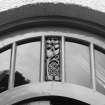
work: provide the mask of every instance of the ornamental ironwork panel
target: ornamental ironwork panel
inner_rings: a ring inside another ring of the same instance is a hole
[[[60,37],[50,36],[51,37],[46,37],[45,40],[45,80],[48,81],[61,81],[61,38]]]

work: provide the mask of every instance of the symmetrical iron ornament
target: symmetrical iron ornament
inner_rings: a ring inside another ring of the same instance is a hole
[[[61,41],[60,37],[50,36],[51,37],[46,37],[45,40],[45,70],[46,76],[45,77],[46,81],[61,81],[61,58],[60,60],[61,52]]]

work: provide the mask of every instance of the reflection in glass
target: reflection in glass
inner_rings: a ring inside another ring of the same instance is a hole
[[[65,62],[66,74],[66,81],[69,82],[76,84],[81,85],[88,87],[91,87],[90,76],[90,62],[89,51],[89,47],[81,44],[70,42],[66,42],[65,45],[66,45],[65,49],[66,47],[65,52],[65,56],[66,64]]]
[[[10,62],[11,50],[7,50],[1,53],[0,54],[0,93],[8,89],[9,76],[10,70]]]
[[[105,95],[105,54],[97,50],[95,50],[95,61],[96,75],[96,87],[97,91],[98,91]]]
[[[40,70],[39,66],[40,68],[40,42],[30,42],[32,43],[22,44],[24,45],[19,45],[17,48],[16,64],[15,80],[15,86],[23,85],[28,83],[37,82],[39,81],[39,76]]]

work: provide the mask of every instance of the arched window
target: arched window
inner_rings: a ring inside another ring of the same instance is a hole
[[[101,47],[101,46],[103,42],[101,39],[96,38],[93,40],[88,34],[90,33],[85,33],[79,32],[78,34],[72,31],[63,32],[62,30],[57,31],[53,31],[50,29],[42,31],[30,31],[23,34],[19,32],[14,38],[13,36],[1,42],[0,47],[1,45],[0,52],[0,68],[1,72],[0,81],[1,82],[0,86],[1,90],[0,92],[19,86],[32,83],[33,84],[44,82],[62,82],[84,86],[89,88],[93,88],[95,89],[104,94],[104,63],[104,58],[105,50],[104,52],[105,47]],[[4,79],[6,82],[6,86],[5,89],[3,85],[4,83]],[[100,90],[102,87],[101,92]]]

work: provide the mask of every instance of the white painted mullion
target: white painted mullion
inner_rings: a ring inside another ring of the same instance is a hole
[[[10,72],[9,85],[9,89],[13,88],[14,86],[14,80],[15,74],[15,70],[16,56],[16,52],[17,46],[16,48],[16,43],[15,41],[12,45],[11,58],[10,68]]]
[[[95,57],[94,52],[94,44],[92,43],[90,43],[90,54],[91,66],[92,79],[93,90],[96,90],[96,84],[95,71],[95,59],[94,55]]]
[[[44,76],[45,78],[44,73],[45,75],[44,70],[45,66],[43,65],[45,65],[44,61],[45,63],[45,36],[42,36],[41,45],[41,82],[45,81],[44,80]]]
[[[65,54],[64,56],[65,48],[65,40],[63,35],[62,38],[61,43],[62,41],[61,47],[61,51],[62,49],[61,54],[61,64],[62,68],[61,66],[62,70],[61,74],[62,72],[62,82],[66,81],[65,80],[65,73],[64,69],[65,65],[64,67],[65,59]]]

